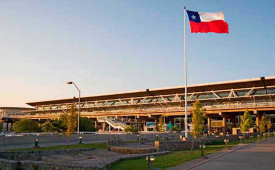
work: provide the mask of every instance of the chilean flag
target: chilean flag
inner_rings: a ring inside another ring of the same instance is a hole
[[[210,32],[219,33],[229,33],[228,26],[224,19],[224,14],[223,12],[211,13],[198,12],[186,10],[189,18],[191,30],[191,33],[206,33]]]

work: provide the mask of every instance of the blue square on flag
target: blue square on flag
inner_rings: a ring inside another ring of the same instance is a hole
[[[198,12],[186,10],[190,21],[193,21],[197,23],[201,22],[201,20]]]

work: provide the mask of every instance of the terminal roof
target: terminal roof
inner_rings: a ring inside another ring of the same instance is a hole
[[[259,87],[274,86],[275,84],[275,77],[259,77],[261,78],[246,79],[242,80],[228,81],[212,83],[193,85],[188,86],[188,93],[199,92],[214,91],[218,90],[235,89],[244,88]],[[171,94],[184,93],[184,86],[180,86],[178,87],[174,87],[154,89],[150,89],[135,91],[119,93],[109,94],[97,95],[91,96],[81,97],[81,102],[101,100],[106,100],[119,99],[135,97],[155,96],[160,95],[167,95]],[[48,105],[53,104],[70,103],[74,103],[78,101],[78,98],[65,98],[67,99],[50,100],[46,101],[30,102],[26,103],[31,106]]]

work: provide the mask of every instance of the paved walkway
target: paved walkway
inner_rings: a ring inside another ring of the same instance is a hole
[[[207,159],[201,158],[171,168],[168,170],[191,170],[189,169],[196,170],[275,170],[275,137],[273,137],[263,141],[250,144],[246,144],[238,145],[234,147],[230,150],[226,150],[214,153],[207,156]]]

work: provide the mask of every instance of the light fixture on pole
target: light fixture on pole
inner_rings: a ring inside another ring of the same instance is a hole
[[[151,155],[147,155],[149,156],[146,156],[146,160],[148,161],[148,170],[153,170],[154,168],[153,167],[153,163],[155,160],[155,156]]]
[[[80,113],[80,101],[81,93],[79,89],[75,83],[71,81],[67,82],[67,84],[73,84],[75,86],[79,93],[78,104],[78,119],[77,122],[78,120],[77,129],[77,134],[79,134],[79,127]]]

